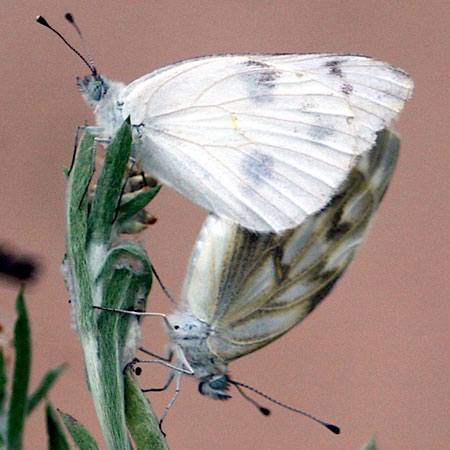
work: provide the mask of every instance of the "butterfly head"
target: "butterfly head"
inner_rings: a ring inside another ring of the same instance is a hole
[[[95,107],[105,96],[110,88],[110,84],[104,76],[96,74],[86,75],[84,78],[77,77],[77,84],[80,91],[87,102],[91,107]]]
[[[96,125],[103,129],[102,135],[106,137],[113,137],[120,127],[124,119],[121,108],[121,94],[125,86],[123,83],[109,80],[104,76],[93,73],[82,78],[78,77],[77,82],[78,88],[83,97],[91,108],[93,108],[96,119]]]
[[[177,312],[167,317],[170,325],[167,329],[169,336],[177,343],[186,345],[186,341],[200,341],[206,339],[209,334],[209,328],[207,324],[199,320],[191,314],[182,312]]]
[[[229,383],[227,375],[210,375],[201,379],[198,388],[201,394],[215,399],[224,400],[231,398],[231,395],[227,392],[225,392],[229,390]]]

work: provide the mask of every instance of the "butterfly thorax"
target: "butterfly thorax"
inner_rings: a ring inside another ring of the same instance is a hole
[[[105,77],[101,75],[89,75],[83,78],[77,78],[77,82],[79,89],[87,103],[93,108],[96,119],[97,126],[103,128],[102,137],[113,137],[120,127],[124,119],[121,108],[122,103],[121,98],[122,93],[125,87],[123,83],[109,80]]]
[[[192,369],[194,375],[199,381],[199,391],[203,394],[218,399],[225,399],[231,396],[225,392],[228,388],[227,365],[223,359],[212,353],[207,343],[207,339],[213,332],[210,325],[200,320],[191,314],[186,312],[176,312],[167,318],[172,327],[167,329],[167,333],[171,339],[177,358],[183,368]]]

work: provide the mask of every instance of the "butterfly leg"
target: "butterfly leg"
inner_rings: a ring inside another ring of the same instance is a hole
[[[174,354],[172,350],[170,350],[167,357],[160,356],[156,354],[149,351],[142,347],[139,347],[139,350],[149,355],[159,359],[160,360],[167,362],[171,362],[173,355]]]
[[[137,358],[136,358],[129,364],[147,363],[151,363],[160,364],[173,370],[182,374],[193,375],[193,371],[192,370],[188,370],[168,363],[164,361],[158,360],[160,359],[150,360],[141,360]]]
[[[98,309],[103,311],[107,311],[120,313],[133,315],[138,316],[151,316],[160,317],[164,320],[165,324],[169,327],[171,327],[171,325],[168,321],[165,313],[155,313],[138,311],[126,310],[110,308],[106,308],[101,306],[93,306],[94,309]]]
[[[174,403],[179,394],[180,390],[182,373],[178,372],[176,375],[176,389],[174,394],[172,398],[168,404],[164,413],[159,422],[159,427],[164,436],[166,435],[162,429],[162,424],[167,416],[168,413],[170,409]]]
[[[159,388],[156,388],[142,389],[142,392],[160,392],[166,390],[170,385],[173,380],[175,375],[172,371],[169,375],[169,376],[166,383],[163,387]]]

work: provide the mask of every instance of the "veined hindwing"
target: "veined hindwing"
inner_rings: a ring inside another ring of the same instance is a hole
[[[395,133],[385,129],[378,136],[376,145],[363,156],[327,206],[298,227],[281,234],[256,234],[211,214],[206,221],[192,255],[183,292],[183,305],[198,318],[211,325],[212,332],[207,341],[208,346],[215,355],[229,361],[261,348],[282,335],[308,315],[329,292],[347,267],[362,242],[368,224],[383,196],[394,170],[398,154],[399,141]]]

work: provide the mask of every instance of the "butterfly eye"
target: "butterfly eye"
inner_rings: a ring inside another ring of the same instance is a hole
[[[223,376],[215,379],[209,383],[209,386],[213,389],[227,389],[228,387],[228,383],[226,377]]]
[[[226,376],[221,376],[209,381],[203,381],[199,383],[198,389],[201,394],[210,397],[221,400],[225,400],[231,398],[231,395],[226,392],[228,389],[228,384]]]
[[[173,329],[178,330],[180,327],[178,325],[174,325],[173,328]]]
[[[91,97],[94,101],[100,101],[102,97],[106,94],[107,90],[106,86],[101,79],[97,79],[94,83],[93,81],[91,88],[89,89],[89,93]]]

